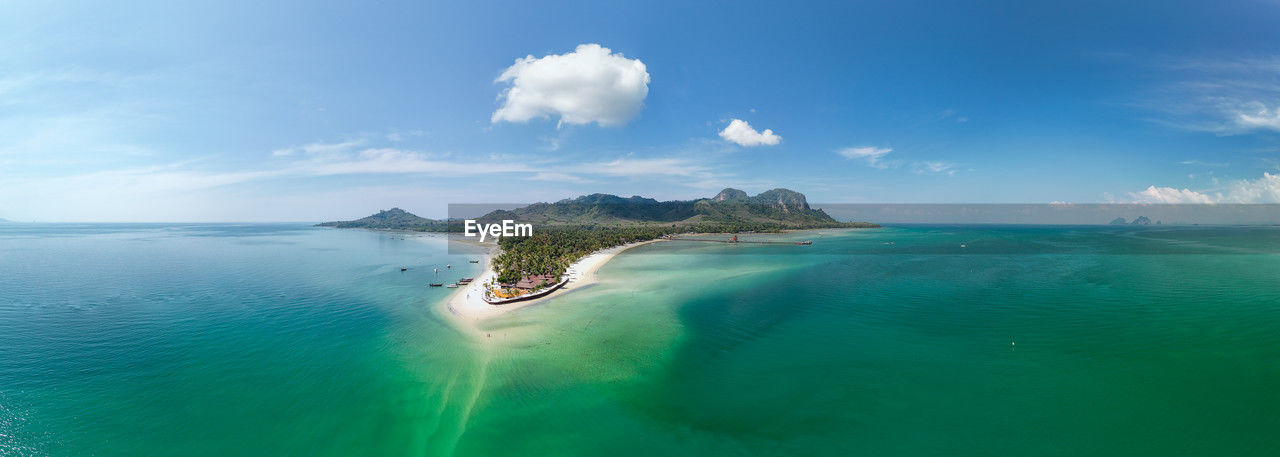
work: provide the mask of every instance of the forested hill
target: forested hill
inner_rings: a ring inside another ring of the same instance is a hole
[[[729,188],[722,191],[714,197],[687,201],[663,201],[637,196],[626,198],[608,194],[593,194],[551,203],[537,203],[512,210],[495,211],[478,218],[481,222],[492,222],[507,219],[544,226],[580,226],[617,227],[645,225],[721,227],[732,230],[757,230],[799,228],[856,227],[879,227],[870,223],[843,223],[835,220],[820,209],[811,208],[803,194],[787,189],[773,189],[751,197],[744,191]],[[448,231],[450,223],[418,217],[397,208],[354,221],[330,222],[319,225],[346,228],[402,229],[424,231]],[[452,230],[460,231],[460,222],[454,221]]]
[[[833,225],[839,223],[821,210],[811,209],[803,194],[785,189],[774,189],[752,197],[738,189],[725,189],[713,198],[685,201],[663,201],[637,196],[627,198],[606,194],[594,194],[552,203],[538,203],[511,211],[497,212],[487,215],[483,219],[510,219],[547,225],[617,225],[662,223],[691,224],[772,224],[786,226]]]
[[[388,229],[423,231],[448,231],[448,222],[420,217],[399,208],[392,208],[361,219],[346,221],[325,222],[317,225],[330,227],[345,228]]]

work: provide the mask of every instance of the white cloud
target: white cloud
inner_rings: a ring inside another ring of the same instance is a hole
[[[1232,182],[1220,189],[1200,192],[1187,189],[1150,186],[1145,191],[1129,193],[1134,201],[1140,203],[1197,203],[1201,204],[1220,203],[1239,204],[1280,203],[1280,174],[1264,173],[1262,177],[1254,180],[1244,179]]]
[[[531,55],[518,59],[497,78],[495,82],[512,84],[499,95],[504,104],[491,116],[491,123],[502,121],[524,123],[532,119],[559,116],[559,124],[588,124],[594,122],[602,126],[615,126],[625,124],[639,113],[647,96],[650,76],[644,63],[637,59],[629,59],[597,44],[581,44],[573,52],[536,58]]]
[[[1280,130],[1280,109],[1273,110],[1260,103],[1253,103],[1248,105],[1250,109],[1238,112],[1236,119],[1237,124],[1246,129],[1256,129],[1260,128],[1276,130]]]
[[[1264,173],[1262,178],[1254,180],[1239,180],[1228,185],[1223,196],[1222,202],[1227,203],[1280,203],[1280,174]]]
[[[572,174],[557,172],[538,172],[532,176],[524,179],[538,181],[561,182],[576,183],[587,183],[594,182]]]
[[[757,131],[746,122],[739,119],[733,119],[719,134],[723,139],[745,147],[750,147],[764,145],[775,145],[779,144],[782,138],[774,133],[771,129],[766,129],[762,132]]]
[[[956,165],[950,162],[940,161],[921,161],[915,163],[914,166],[915,172],[919,174],[939,174],[954,175],[956,172],[955,167]]]
[[[1163,187],[1149,186],[1148,188],[1140,192],[1129,193],[1136,203],[1142,203],[1176,204],[1189,203],[1213,203],[1212,198],[1207,195],[1187,189],[1179,189],[1168,187]]]
[[[314,155],[318,155],[343,152],[365,144],[365,139],[357,139],[355,140],[346,141],[335,143],[322,143],[318,142],[296,147],[283,148],[272,151],[272,155],[277,157],[294,155],[300,153]]]
[[[676,158],[621,158],[611,161],[584,164],[578,168],[582,172],[613,176],[633,177],[638,176],[663,176],[702,177],[708,175],[710,171],[707,167],[684,159]]]
[[[485,161],[471,160],[466,161],[435,159],[424,153],[391,148],[369,148],[356,153],[298,162],[288,168],[292,174],[302,176],[324,176],[362,174],[420,174],[444,177],[460,177],[503,173],[532,172],[537,170],[519,162],[492,160]]]
[[[850,159],[859,159],[866,160],[869,165],[875,168],[882,169],[887,168],[888,165],[884,163],[881,159],[893,150],[892,148],[881,148],[869,147],[853,147],[841,149],[837,151],[840,155]]]
[[[352,183],[384,186],[393,182],[412,187],[424,183],[457,183],[476,176],[507,186],[534,181],[556,182],[571,188],[604,182],[616,185],[632,181],[640,190],[661,182],[662,188],[658,193],[713,185],[725,188],[726,173],[712,166],[705,155],[689,153],[664,156],[635,157],[629,154],[584,162],[540,154],[502,155],[470,154],[464,157],[446,152],[438,153],[399,148],[382,134],[350,135],[341,140],[304,143],[260,153],[260,164],[243,167],[220,163],[212,157],[157,163],[151,155],[143,155],[122,166],[83,173],[72,170],[51,175],[24,176],[13,171],[45,159],[0,154],[0,200],[8,218],[40,218],[44,207],[76,208],[73,217],[98,220],[154,220],[158,217],[191,220],[226,218],[261,218],[230,203],[258,197],[261,189],[270,188],[287,194],[301,197],[318,183],[336,183],[320,188],[353,189]],[[722,142],[704,138],[699,147],[734,148]],[[395,200],[385,195],[379,195],[385,201]]]
[[[969,119],[967,117],[958,115],[957,111],[949,108],[940,113],[940,118],[945,120],[946,119],[953,119],[957,123],[963,123],[968,122]]]
[[[1258,130],[1280,130],[1280,106],[1273,105],[1280,95],[1280,56],[1258,58],[1221,58],[1164,60],[1156,62],[1158,72],[1173,76],[1175,81],[1155,87],[1136,105],[1163,113],[1155,120],[1175,127],[1224,135],[1236,135]]]
[[[1182,165],[1203,166],[1224,168],[1229,166],[1229,163],[1223,162],[1209,162],[1197,160],[1184,160],[1177,163]]]
[[[420,152],[391,148],[367,148],[356,151],[349,146],[337,149],[332,147],[342,143],[333,143],[310,149],[326,153],[306,156],[278,155],[274,167],[247,170],[211,171],[192,167],[199,161],[186,161],[150,167],[127,168],[74,175],[61,175],[54,178],[17,178],[0,175],[0,180],[13,184],[13,188],[0,190],[0,202],[28,195],[57,194],[95,195],[127,195],[141,199],[145,195],[182,194],[273,179],[301,179],[356,175],[402,175],[413,174],[444,178],[503,175],[532,180],[583,184],[597,182],[590,177],[627,178],[643,178],[668,177],[691,182],[716,178],[711,167],[685,158],[625,158],[581,164],[518,160],[507,157],[474,157],[468,160],[455,160]]]

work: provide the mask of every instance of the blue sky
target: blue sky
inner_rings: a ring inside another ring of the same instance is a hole
[[[443,217],[448,203],[497,203],[553,200],[596,192],[684,199],[708,196],[729,185],[754,193],[780,186],[805,192],[812,202],[1046,203],[1051,202],[1277,202],[1280,194],[1280,2],[1155,2],[843,2],[797,6],[777,2],[540,4],[534,2],[352,5],[321,2],[183,2],[182,6],[119,2],[0,2],[0,217],[26,221],[310,221],[357,217],[395,205],[426,216]]]

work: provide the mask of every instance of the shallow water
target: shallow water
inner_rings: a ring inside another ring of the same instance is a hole
[[[453,263],[459,276],[476,274],[464,255],[449,256],[441,239],[285,225],[8,225],[0,228],[0,455],[971,455],[1273,455],[1280,450],[1280,390],[1280,231],[1273,228],[901,227],[870,231],[798,233],[788,237],[814,239],[813,246],[751,246],[671,241],[632,249],[601,268],[601,282],[485,323],[493,345],[469,343],[434,312],[447,290],[425,288],[434,265]]]

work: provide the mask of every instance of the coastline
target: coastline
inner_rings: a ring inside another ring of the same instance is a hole
[[[498,305],[491,305],[483,299],[485,283],[495,280],[497,275],[492,269],[492,261],[499,248],[494,244],[451,238],[450,241],[460,241],[484,249],[481,262],[483,270],[469,285],[459,288],[438,305],[437,312],[455,327],[472,338],[483,341],[488,339],[481,325],[486,321],[573,291],[598,283],[598,270],[619,254],[635,247],[670,240],[663,238],[625,244],[596,251],[577,260],[566,269],[567,284],[545,296],[527,300]],[[855,228],[795,229],[773,234],[819,233],[830,230],[843,231],[861,229]],[[689,235],[708,235],[705,233],[689,233]]]
[[[566,269],[567,284],[549,295],[530,300],[500,305],[491,305],[483,300],[484,283],[495,279],[496,275],[491,265],[497,247],[491,247],[484,252],[482,261],[484,272],[475,278],[473,282],[462,288],[442,302],[441,311],[461,329],[475,338],[485,338],[484,333],[478,325],[482,322],[572,291],[598,282],[597,271],[617,255],[632,248],[666,240],[659,239],[645,241],[625,244],[597,251],[577,260]]]

